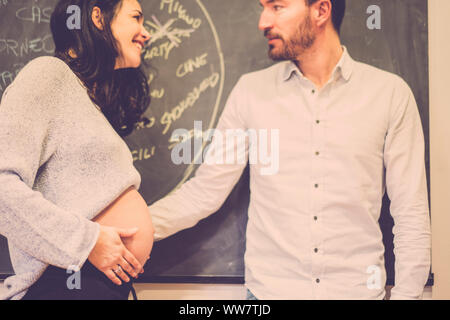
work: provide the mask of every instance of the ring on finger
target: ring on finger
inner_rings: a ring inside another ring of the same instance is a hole
[[[112,269],[113,272],[118,273],[122,271],[122,267],[119,265],[118,264],[116,269]]]

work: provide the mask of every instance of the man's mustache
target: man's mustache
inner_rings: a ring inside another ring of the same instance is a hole
[[[278,34],[274,33],[272,33],[268,30],[265,30],[264,32],[264,36],[269,39],[279,39],[283,40],[282,36]]]

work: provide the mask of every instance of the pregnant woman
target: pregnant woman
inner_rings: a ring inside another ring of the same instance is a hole
[[[51,28],[56,48],[54,57],[40,57],[29,62],[3,94],[0,106],[0,234],[7,236],[11,259],[15,274],[4,281],[6,292],[1,299],[127,299],[131,289],[132,278],[136,277],[149,257],[153,242],[153,229],[147,204],[137,191],[140,184],[140,176],[134,167],[130,151],[122,138],[131,132],[150,103],[146,76],[140,71],[141,51],[150,36],[143,26],[142,6],[135,0],[59,0],[51,18]],[[80,9],[80,23],[69,24],[74,4]]]

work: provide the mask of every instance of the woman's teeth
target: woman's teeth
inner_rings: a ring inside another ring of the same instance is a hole
[[[134,44],[141,50],[142,50],[142,46],[139,42],[135,41],[133,41]]]

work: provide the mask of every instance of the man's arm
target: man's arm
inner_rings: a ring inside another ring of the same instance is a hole
[[[248,161],[248,141],[244,142],[246,147],[242,148],[237,145],[238,139],[226,139],[226,130],[245,132],[246,128],[242,114],[246,104],[240,80],[231,93],[219,122],[216,130],[224,139],[213,139],[207,153],[212,160],[222,154],[224,159],[224,164],[204,162],[198,169],[194,177],[184,184],[178,190],[153,204],[149,208],[155,230],[155,240],[160,240],[180,231],[193,226],[203,219],[217,211],[224,202],[243,172]],[[245,161],[234,161],[230,163],[225,162],[225,154],[238,153],[237,159],[241,158]]]
[[[392,290],[391,299],[420,299],[430,271],[431,241],[426,174],[424,159],[424,139],[421,122],[414,96],[407,84],[399,80],[394,97],[388,132],[385,143],[384,159],[386,170],[386,182],[387,192],[391,202],[390,210],[395,224],[393,229],[394,237],[395,271],[395,286]]]

